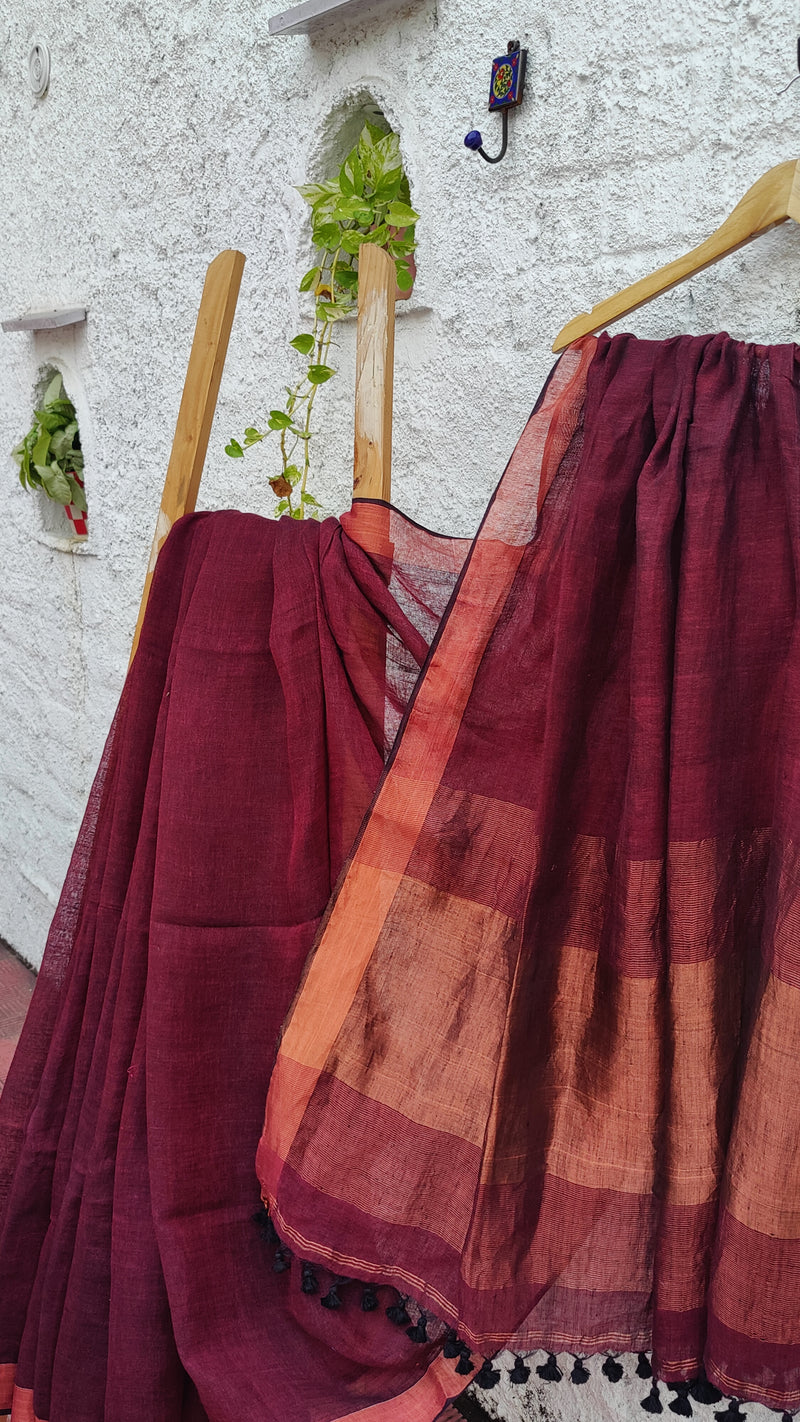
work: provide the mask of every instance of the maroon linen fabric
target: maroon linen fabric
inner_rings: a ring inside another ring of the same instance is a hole
[[[372,795],[391,736],[457,573],[464,545],[425,534],[383,506],[364,506],[339,523],[274,522],[235,513],[193,516],[177,523],[159,559],[142,637],[90,799],[23,1034],[0,1103],[0,1403],[26,1422],[331,1422],[401,1394],[424,1376],[432,1350],[410,1342],[383,1314],[349,1309],[344,1323],[302,1292],[295,1275],[273,1273],[273,1255],[251,1220],[260,1203],[253,1161],[279,1029],[341,863]],[[370,519],[378,531],[370,558],[356,539]]]
[[[692,1379],[703,1363],[723,1392],[795,1411],[800,1405],[800,675],[800,348],[749,346],[722,335],[643,343],[627,335],[583,343],[563,356],[488,511],[363,831],[351,855],[284,1034],[271,1083],[258,1162],[263,1191],[281,1235],[307,1258],[407,1291],[477,1350],[652,1351],[659,1378]],[[538,524],[533,515],[536,470],[555,470]]]

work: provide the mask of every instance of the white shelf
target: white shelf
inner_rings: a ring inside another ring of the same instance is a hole
[[[270,17],[268,24],[270,35],[281,35],[307,34],[332,20],[358,18],[398,5],[398,0],[302,0],[290,8]]]
[[[4,320],[0,324],[4,332],[32,331],[49,330],[82,323],[86,320],[87,310],[82,307],[73,307],[34,312],[21,316]]]

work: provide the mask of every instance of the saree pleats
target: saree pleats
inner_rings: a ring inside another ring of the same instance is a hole
[[[306,1259],[408,1292],[486,1356],[504,1346],[590,1352],[652,1349],[657,1375],[671,1381],[692,1378],[701,1366],[726,1393],[793,1410],[800,1404],[800,974],[797,843],[800,820],[800,655],[798,614],[800,375],[796,348],[747,346],[722,335],[645,343],[625,336],[586,340],[562,357],[504,475],[470,554],[365,825],[351,855],[281,1041],[258,1159],[263,1192],[281,1236]]]
[[[431,1346],[415,1345],[378,1310],[335,1320],[291,1273],[273,1271],[273,1253],[252,1222],[261,1202],[253,1162],[278,1035],[341,864],[369,803],[429,638],[453,587],[466,546],[418,531],[378,504],[337,523],[299,525],[231,513],[194,516],[176,525],[159,560],[143,633],[87,811],[27,1020],[0,1104],[0,1406],[23,1422],[334,1422],[404,1398],[433,1417],[456,1387]]]

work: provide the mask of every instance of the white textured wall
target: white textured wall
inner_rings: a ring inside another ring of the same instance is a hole
[[[551,364],[550,344],[562,321],[701,240],[762,170],[799,152],[800,86],[775,97],[793,72],[796,16],[779,0],[605,0],[509,0],[502,13],[494,0],[424,0],[310,37],[268,38],[268,5],[246,0],[139,0],[133,3],[39,1],[34,12],[24,0],[7,0],[0,16],[0,315],[56,304],[86,304],[89,323],[72,334],[0,336],[0,468],[3,477],[0,645],[0,935],[37,963],[91,778],[123,676],[205,265],[224,246],[240,246],[248,260],[200,504],[269,510],[264,453],[234,464],[223,453],[224,442],[278,398],[289,371],[287,340],[298,327],[297,279],[308,263],[304,208],[291,185],[319,175],[351,96],[369,90],[399,130],[421,220],[418,291],[398,322],[394,487],[398,505],[441,531],[471,532]],[[725,329],[737,337],[775,343],[796,337],[800,299],[800,231],[785,226],[632,318],[628,327],[646,336]],[[20,491],[8,452],[27,426],[36,372],[47,362],[61,367],[80,414],[91,516],[91,543],[77,555],[52,546],[35,497]],[[463,134],[477,122],[491,150],[499,145],[499,120],[483,113],[489,61],[513,35],[530,48],[526,107],[511,119],[510,156],[493,168],[462,148]],[[326,427],[316,488],[332,511],[349,500],[353,326],[342,331],[341,378],[318,397]],[[525,1414],[603,1419],[619,1410],[604,1381],[583,1389],[541,1387],[528,1395]],[[37,102],[27,86],[26,55],[33,32],[52,46],[50,94]],[[509,1388],[500,1415],[519,1418],[523,1407]]]
[[[200,504],[269,510],[268,456],[228,461],[222,445],[281,394],[298,317],[297,279],[308,262],[305,209],[291,184],[320,175],[351,97],[368,90],[400,132],[421,221],[418,290],[398,321],[395,501],[417,519],[459,534],[473,529],[551,363],[549,344],[565,318],[700,240],[763,169],[796,153],[800,88],[774,96],[794,71],[794,19],[779,0],[678,0],[663,8],[648,1],[510,0],[502,16],[493,0],[420,0],[308,37],[268,38],[268,7],[249,0],[61,4],[7,0],[0,17],[1,230],[0,315],[53,304],[86,304],[89,323],[74,333],[0,336],[0,467],[4,481],[0,645],[0,934],[36,963],[92,773],[120,687],[206,262],[223,246],[239,246],[248,259]],[[795,336],[800,288],[800,232],[784,227],[631,320],[642,335],[725,328],[741,338],[783,342]],[[81,417],[91,518],[91,543],[78,555],[62,551],[43,532],[38,498],[20,490],[7,452],[29,423],[32,386],[43,362],[61,366]],[[510,156],[495,168],[463,149],[463,133],[477,121],[495,149],[501,124],[484,112],[489,60],[514,35],[530,48],[526,107],[511,118]],[[353,325],[342,331],[340,380],[320,393],[319,492],[333,512],[349,501]],[[44,101],[31,97],[25,61],[33,34],[51,44],[53,81]]]

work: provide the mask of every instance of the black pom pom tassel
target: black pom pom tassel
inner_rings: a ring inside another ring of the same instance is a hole
[[[605,1360],[602,1367],[602,1372],[611,1382],[616,1383],[624,1376],[624,1368],[612,1355],[608,1355]]]
[[[429,1340],[426,1328],[427,1317],[424,1311],[421,1310],[417,1324],[406,1329],[406,1334],[412,1342],[420,1344],[427,1343]]]
[[[677,1415],[684,1417],[691,1417],[694,1415],[688,1395],[689,1388],[689,1384],[684,1382],[669,1385],[670,1389],[676,1392],[677,1396],[668,1404],[671,1411]]]
[[[730,1399],[728,1406],[724,1411],[717,1411],[713,1414],[717,1422],[740,1422],[747,1416],[741,1409],[740,1404],[738,1399]]]
[[[443,1356],[448,1359],[453,1359],[461,1355],[462,1347],[456,1334],[452,1329],[448,1329],[445,1335],[443,1346]]]
[[[642,1409],[652,1414],[659,1414],[663,1412],[663,1407],[659,1392],[658,1385],[655,1380],[652,1383],[651,1390],[647,1397],[641,1401],[640,1405]]]
[[[575,1357],[574,1365],[570,1377],[571,1383],[575,1385],[582,1385],[586,1383],[590,1380],[590,1374],[583,1359],[579,1357]]]
[[[640,1378],[645,1380],[652,1378],[652,1369],[650,1360],[645,1352],[639,1352],[636,1370],[636,1375]]]
[[[536,1371],[539,1377],[546,1381],[557,1382],[561,1382],[563,1374],[558,1366],[556,1354],[550,1352],[545,1364],[537,1366]]]
[[[280,1245],[280,1240],[271,1217],[263,1207],[256,1212],[251,1217],[252,1221],[257,1227],[260,1237],[267,1243],[274,1247]]]
[[[301,1292],[310,1296],[319,1292],[319,1282],[315,1273],[313,1266],[307,1262],[302,1263]]]
[[[689,1384],[689,1395],[697,1404],[708,1405],[719,1403],[722,1399],[722,1392],[709,1381],[704,1372],[701,1372],[698,1377]]]
[[[388,1318],[399,1327],[408,1327],[412,1322],[411,1318],[406,1309],[406,1297],[401,1297],[398,1302],[386,1308],[385,1312]]]
[[[291,1256],[289,1251],[284,1247],[279,1245],[275,1251],[273,1267],[273,1272],[280,1273],[287,1271],[290,1267]]]
[[[320,1302],[321,1306],[329,1310],[337,1310],[343,1306],[343,1302],[338,1292],[340,1286],[340,1282],[336,1281],[331,1286],[327,1294],[320,1298]]]
[[[500,1380],[501,1376],[500,1372],[492,1366],[491,1360],[485,1358],[481,1367],[477,1373],[474,1380],[475,1385],[484,1390],[492,1390]]]
[[[509,1373],[509,1380],[516,1385],[523,1385],[527,1383],[530,1377],[530,1368],[525,1363],[522,1357],[517,1355],[515,1358],[514,1366]]]
[[[467,1376],[475,1370],[475,1365],[472,1363],[470,1350],[465,1344],[461,1352],[461,1356],[458,1364],[456,1365],[455,1372],[460,1375]]]
[[[377,1294],[372,1286],[365,1285],[362,1292],[361,1301],[361,1310],[366,1313],[376,1310],[379,1306],[379,1300]]]

